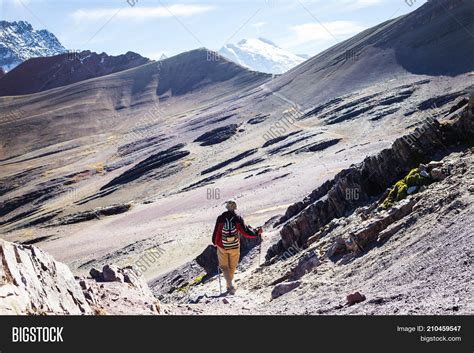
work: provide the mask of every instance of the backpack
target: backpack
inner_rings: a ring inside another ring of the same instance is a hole
[[[224,223],[222,230],[222,241],[224,249],[228,250],[231,249],[236,249],[240,247],[239,239],[239,235],[237,231],[236,224],[235,220],[233,215],[231,218],[225,218]]]

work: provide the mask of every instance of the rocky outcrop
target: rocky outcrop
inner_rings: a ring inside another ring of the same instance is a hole
[[[211,173],[217,170],[219,170],[229,165],[230,164],[243,160],[243,159],[255,154],[259,150],[255,149],[252,149],[239,154],[236,156],[222,162],[210,167],[200,173],[203,175]]]
[[[381,207],[383,198],[368,205],[357,209],[348,217],[334,219],[315,234],[308,238],[306,245],[306,250],[300,248],[296,253],[302,252],[297,265],[293,265],[285,275],[272,284],[279,283],[286,280],[294,280],[298,278],[293,275],[294,271],[305,258],[316,253],[320,254],[320,260],[313,265],[315,269],[324,261],[329,260],[334,263],[341,263],[346,264],[376,248],[384,245],[395,235],[407,229],[418,220],[430,213],[441,214],[440,218],[446,213],[465,207],[465,202],[461,197],[460,186],[472,184],[472,177],[468,166],[472,164],[471,151],[467,150],[450,154],[439,162],[432,162],[427,165],[437,165],[444,173],[444,177],[438,180],[434,180],[429,186],[420,188],[417,192],[409,195],[404,199],[395,203],[387,210]],[[286,250],[280,257],[274,258],[266,264],[274,263],[287,255],[291,256],[290,251]],[[441,211],[441,207],[449,205]]]
[[[269,139],[263,144],[262,148],[266,148],[267,147],[286,140],[289,138],[302,132],[302,130],[298,130],[284,135],[279,136]]]
[[[157,298],[155,298],[144,279],[131,267],[119,268],[113,265],[104,265],[102,271],[93,268],[90,272],[91,278],[85,278],[78,280],[87,301],[97,315],[156,315],[160,313],[160,304]]]
[[[207,274],[212,275],[213,275],[217,274],[218,270],[217,249],[212,245],[208,245],[204,251],[196,258],[196,262],[205,270]]]
[[[365,221],[360,222],[357,226],[347,233],[335,238],[332,245],[326,252],[326,256],[331,259],[337,259],[340,255],[348,253],[357,254],[364,252],[375,242],[382,243],[398,231],[403,224],[396,223],[411,213],[418,199],[410,197],[393,206],[390,210],[379,213]],[[391,226],[396,224],[396,228]]]
[[[252,125],[256,125],[261,123],[263,122],[271,116],[269,114],[265,115],[263,114],[259,114],[257,115],[249,120],[248,119],[248,123]]]
[[[153,295],[144,279],[132,267],[120,268],[110,265],[104,266],[103,271],[91,270],[91,275],[96,278],[82,278],[76,279],[66,265],[56,261],[49,255],[34,246],[27,246],[0,240],[0,315],[123,315],[156,315],[160,313],[160,303]]]
[[[329,180],[324,183],[319,187],[312,192],[311,194],[301,201],[289,206],[284,215],[279,220],[275,225],[275,227],[285,222],[299,213],[309,205],[317,201],[327,194],[330,189],[334,186],[335,180]]]
[[[128,211],[133,206],[130,204],[118,204],[109,206],[81,212],[63,217],[45,224],[48,226],[52,226],[65,225],[79,223],[89,221],[95,219],[100,219],[100,217],[120,214]]]
[[[197,138],[194,142],[199,142],[201,146],[211,146],[222,142],[232,137],[237,131],[238,125],[234,124],[229,125],[215,129],[205,133]]]
[[[56,261],[50,256],[34,246],[24,246],[0,240],[0,256],[1,260],[0,271],[0,315],[10,315],[31,314],[35,315],[52,314],[71,315],[92,314],[93,312],[70,270],[66,265]]]
[[[293,151],[286,153],[289,154],[293,153],[314,152],[322,151],[324,150],[339,143],[342,139],[328,139],[330,140],[319,141],[315,143],[310,144],[306,146],[304,146]]]
[[[176,162],[189,155],[191,153],[185,150],[181,150],[184,146],[184,144],[179,144],[157,153],[140,162],[106,184],[99,190],[104,190],[126,184],[143,177],[154,170],[166,167],[171,170],[170,164]]]
[[[374,202],[386,189],[420,163],[430,161],[432,156],[440,152],[447,153],[447,147],[461,143],[467,144],[472,143],[474,135],[474,122],[472,108],[465,107],[462,111],[455,112],[441,123],[434,119],[428,119],[417,127],[414,132],[396,140],[390,148],[382,151],[377,155],[367,157],[361,164],[342,171],[332,180],[323,185],[302,201],[289,207],[281,221],[286,222],[280,232],[281,240],[267,252],[267,260],[283,252],[295,244],[299,246],[305,246],[309,237],[317,232],[335,218],[347,216],[358,207]]]

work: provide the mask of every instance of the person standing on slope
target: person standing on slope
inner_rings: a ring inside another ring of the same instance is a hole
[[[235,294],[236,288],[233,283],[233,279],[240,257],[240,240],[239,235],[249,238],[256,238],[262,235],[262,229],[255,230],[249,226],[246,225],[242,217],[235,212],[237,208],[236,202],[229,200],[226,204],[227,211],[220,215],[217,219],[212,239],[213,245],[217,247],[217,251],[219,266],[223,273],[227,286],[227,293],[231,294]]]

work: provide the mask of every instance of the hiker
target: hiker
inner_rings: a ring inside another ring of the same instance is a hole
[[[246,225],[242,217],[236,214],[237,204],[233,201],[229,201],[225,203],[227,211],[220,215],[217,219],[212,239],[213,246],[217,247],[217,251],[219,266],[223,273],[227,286],[227,293],[234,295],[237,289],[233,283],[233,279],[240,257],[240,242],[239,235],[249,238],[258,238],[262,233],[261,227],[256,230]]]

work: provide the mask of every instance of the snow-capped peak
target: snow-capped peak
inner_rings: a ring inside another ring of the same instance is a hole
[[[4,21],[0,21],[0,66],[6,72],[11,70],[23,62],[34,57],[50,56],[65,53],[66,50],[52,33],[46,30],[34,30],[31,24],[25,21],[16,21],[12,22]]]
[[[271,41],[264,38],[251,38],[242,40],[235,44],[228,44],[222,48],[219,52],[224,57],[252,70],[274,74],[281,74],[304,62],[306,59],[281,48]]]

